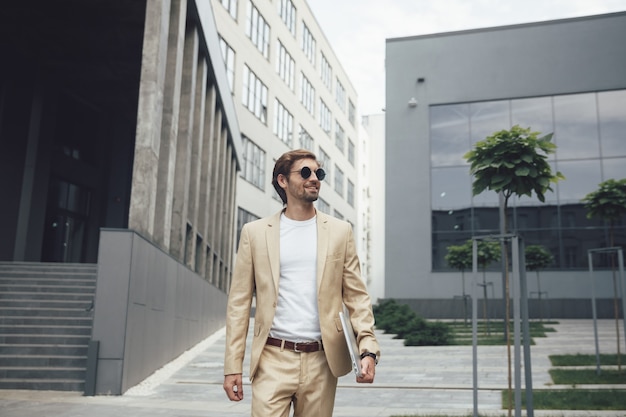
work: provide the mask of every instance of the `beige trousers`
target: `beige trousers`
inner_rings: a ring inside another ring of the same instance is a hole
[[[298,353],[271,346],[266,345],[261,355],[258,369],[252,384],[252,417],[288,417],[292,402],[294,411],[293,417],[331,417],[333,412],[335,395],[337,384],[337,378],[333,376],[329,368],[323,351],[307,353]]]

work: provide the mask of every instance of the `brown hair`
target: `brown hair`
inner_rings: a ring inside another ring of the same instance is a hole
[[[276,162],[274,167],[272,181],[272,185],[280,197],[284,204],[287,204],[287,197],[285,192],[278,183],[278,176],[281,174],[287,177],[289,174],[295,162],[302,159],[312,159],[317,162],[316,154],[304,149],[299,149],[287,152],[280,156]]]

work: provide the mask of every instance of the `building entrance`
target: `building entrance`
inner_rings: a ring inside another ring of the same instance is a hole
[[[77,263],[84,262],[84,250],[87,237],[87,220],[89,216],[92,192],[87,188],[58,178],[51,178],[47,205],[42,255],[42,261],[47,262],[60,262]]]

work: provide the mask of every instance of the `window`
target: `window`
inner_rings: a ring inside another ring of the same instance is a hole
[[[344,188],[343,184],[344,180],[344,174],[342,170],[336,165],[335,166],[335,172],[334,187],[336,192],[341,196],[343,196],[344,192]]]
[[[277,41],[277,52],[278,50],[277,66],[276,70],[282,80],[286,83],[290,90],[294,91],[295,67],[295,62],[284,46],[280,41]]]
[[[313,137],[301,126],[300,125],[299,138],[299,144],[302,149],[306,149],[310,151],[314,151],[314,144]]]
[[[232,94],[234,91],[234,87],[235,65],[235,52],[227,43],[221,36],[219,40],[221,50],[223,59],[225,63],[228,81],[231,92]]]
[[[293,117],[287,110],[279,100],[275,99],[274,113],[275,113],[274,129],[273,133],[286,144],[290,147],[292,146],[293,128]]]
[[[246,29],[246,34],[265,58],[269,58],[269,50],[270,28],[265,20],[251,1],[248,1],[248,9]]]
[[[296,8],[291,0],[280,0],[278,3],[279,10],[279,15],[289,30],[292,35],[295,36],[296,28]]]
[[[241,231],[244,225],[245,224],[253,221],[259,219],[259,217],[255,215],[240,207],[239,206],[237,217],[237,248],[239,245]]]
[[[346,91],[341,82],[337,79],[336,82],[336,88],[335,95],[336,101],[340,109],[345,112],[346,100]]]
[[[325,182],[329,182],[330,184],[331,172],[330,173],[331,165],[331,160],[328,154],[320,147],[319,150],[319,158],[320,166],[323,167],[326,172]]]
[[[242,159],[243,159],[242,177],[247,181],[259,188],[259,189],[264,190],[265,170],[265,165],[266,153],[248,138],[244,136],[242,137],[243,151]]]
[[[314,108],[315,96],[315,89],[302,72],[301,75],[301,95],[300,100],[308,112],[312,115],[314,115],[315,107]]]
[[[330,214],[330,206],[326,201],[321,198],[318,198],[317,203],[317,207],[320,212],[322,212],[326,214]]]
[[[354,183],[350,180],[348,178],[347,183],[347,201],[350,206],[354,207],[354,194],[355,188]]]
[[[232,18],[236,19],[237,17],[237,0],[221,0],[221,4],[227,9]]]
[[[265,124],[267,121],[267,105],[268,89],[247,66],[244,66],[243,77],[243,86],[242,103],[247,108],[260,120]]]
[[[330,90],[332,90],[332,86],[331,82],[332,78],[332,68],[330,64],[323,53],[321,55],[321,70],[320,68],[321,73],[320,73],[322,81],[326,87]]]
[[[343,220],[344,218],[343,214],[341,214],[338,210],[334,209],[336,210],[333,210],[333,216],[339,219]]]
[[[320,125],[324,131],[328,134],[330,134],[331,128],[331,114],[330,110],[326,105],[322,99],[320,99],[320,119],[319,121]]]
[[[355,165],[355,146],[353,142],[349,139],[348,140],[348,159],[349,163],[353,166]]]
[[[337,120],[335,122],[335,144],[338,149],[343,153],[344,153],[345,145],[345,133],[343,129]]]
[[[350,100],[348,100],[348,115],[349,121],[353,127],[355,125],[356,111],[356,109],[354,103]]]
[[[471,103],[460,103],[430,107],[431,207],[433,252],[432,270],[442,270],[447,268],[444,258],[447,246],[461,243],[475,233],[485,234],[498,233],[498,198],[496,193],[484,193],[472,196],[472,179],[467,176],[468,165],[463,155],[470,150],[475,142],[499,130],[508,129],[513,125],[528,126],[542,135],[554,132],[553,140],[557,146],[556,152],[547,156],[554,172],[561,171],[568,179],[552,186],[554,192],[545,193],[545,203],[539,202],[535,196],[516,197],[510,201],[510,225],[522,234],[527,245],[542,245],[549,249],[555,257],[553,269],[583,269],[587,267],[584,255],[590,247],[606,246],[607,226],[597,219],[587,219],[581,199],[587,194],[597,189],[599,183],[608,178],[626,178],[626,164],[618,152],[625,153],[622,140],[619,147],[611,146],[611,141],[624,135],[619,126],[626,126],[626,116],[618,102],[626,103],[626,90],[611,91]],[[626,228],[622,223],[619,234],[624,237]],[[607,98],[616,99],[615,104],[604,103]],[[597,266],[607,268],[607,262]],[[610,150],[605,158],[604,149]]]
[[[301,47],[306,56],[313,65],[315,65],[316,42],[313,36],[306,24],[303,21],[302,42]]]

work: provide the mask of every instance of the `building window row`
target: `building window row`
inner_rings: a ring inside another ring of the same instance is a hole
[[[316,44],[315,38],[314,38],[307,25],[303,22],[302,38],[301,47],[305,55],[313,66],[315,66]]]
[[[293,129],[294,119],[292,115],[284,106],[281,102],[275,99],[274,113],[275,112],[274,133],[279,139],[290,147],[292,146]]]
[[[266,153],[247,137],[243,136],[242,138],[243,150],[242,158],[243,162],[242,171],[241,175],[245,180],[262,190],[265,190],[265,167]]]
[[[236,0],[221,0],[221,4],[226,8],[233,19],[237,19],[237,7],[238,1]]]
[[[342,127],[336,119],[335,121],[335,145],[341,152],[343,155],[345,148],[345,133]]]
[[[245,224],[259,219],[260,217],[255,215],[252,213],[240,207],[239,206],[237,216],[237,242],[236,246],[238,249],[240,240],[241,230]]]
[[[335,96],[336,102],[341,110],[345,113],[346,99],[346,91],[342,83],[337,78],[336,83],[336,87]]]
[[[231,92],[231,94],[234,93],[235,64],[235,52],[225,40],[220,36],[219,41],[223,59],[224,59],[228,81]]]
[[[248,0],[248,8],[246,30],[246,35],[253,43],[266,59],[269,59],[270,27],[251,0]]]
[[[280,77],[287,85],[291,91],[294,91],[295,77],[295,62],[294,60],[282,43],[278,39],[277,44],[277,55],[276,70]]]
[[[315,111],[315,90],[313,86],[303,73],[301,73],[301,89],[300,100],[303,105],[310,115],[314,115]]]
[[[267,123],[268,89],[258,77],[245,64],[243,75],[243,81],[242,104],[247,108],[260,120],[264,123]]]
[[[323,100],[320,97],[319,104],[319,124],[323,131],[330,135],[331,129],[331,123],[332,115],[330,110]]]
[[[332,88],[332,68],[330,64],[323,53],[321,55],[320,76],[323,83],[330,91]]]
[[[299,142],[300,148],[309,150],[310,151],[314,151],[314,141],[312,136],[301,126],[300,125],[299,136]]]
[[[280,0],[278,3],[278,9],[279,15],[292,35],[295,36],[296,32],[296,8],[291,0]]]

